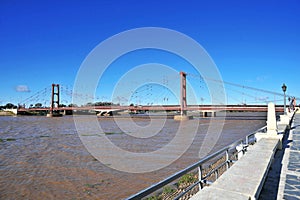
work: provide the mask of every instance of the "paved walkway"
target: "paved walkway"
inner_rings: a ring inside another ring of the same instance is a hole
[[[298,112],[295,116],[293,122],[291,126],[291,130],[287,134],[283,144],[283,149],[278,151],[275,156],[275,159],[268,174],[267,178],[260,195],[260,200],[284,199],[289,200],[300,199],[300,113]]]

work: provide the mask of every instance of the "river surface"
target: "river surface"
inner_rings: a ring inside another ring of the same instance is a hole
[[[196,135],[191,144],[181,157],[162,169],[143,173],[131,173],[117,170],[108,163],[102,163],[92,156],[82,142],[82,137],[92,138],[95,130],[91,130],[89,118],[84,116],[66,116],[58,118],[52,118],[29,116],[16,117],[0,117],[0,199],[123,199],[157,182],[199,160],[199,151],[207,132],[211,119],[215,125],[221,121],[219,117],[211,118],[197,118],[185,123],[185,131],[189,130],[190,124],[198,124]],[[104,131],[97,136],[104,135],[115,145],[126,151],[137,153],[153,152],[165,146],[175,138],[180,122],[165,118],[162,129],[153,131],[158,133],[152,136],[152,128],[146,128],[152,124],[159,123],[164,119],[134,118],[119,118],[117,124],[113,118],[98,118],[97,121]],[[266,125],[266,113],[250,113],[233,113],[226,119],[221,135],[214,138],[217,142],[213,147],[209,146],[211,153],[233,142]],[[145,138],[132,136],[133,131],[140,130],[135,127],[141,127],[149,133],[152,137]],[[114,152],[100,147],[100,151],[105,151],[108,158],[114,159]],[[80,135],[74,121],[74,117],[81,122]],[[129,159],[126,161],[134,166],[135,160]],[[137,126],[125,126],[133,123]],[[180,149],[180,142],[175,148]],[[126,125],[120,129],[120,124]],[[85,130],[87,135],[82,134]]]

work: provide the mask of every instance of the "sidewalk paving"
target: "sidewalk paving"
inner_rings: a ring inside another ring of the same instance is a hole
[[[280,181],[280,185],[284,185],[284,189],[282,193],[279,193],[279,197],[283,197],[283,199],[300,199],[300,114],[298,113],[297,113],[292,124],[290,134],[288,139],[289,145],[283,159],[283,164],[282,175],[286,175],[285,179],[281,179]]]
[[[283,149],[278,151],[275,155],[275,159],[272,165],[260,195],[260,200],[284,199],[289,200],[300,199],[300,113],[296,113],[290,130],[285,139],[283,145]]]

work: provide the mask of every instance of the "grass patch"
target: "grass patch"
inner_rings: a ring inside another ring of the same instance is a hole
[[[180,186],[184,186],[189,185],[197,181],[196,177],[192,174],[186,174],[184,175],[180,178],[178,182],[179,186],[180,188]]]
[[[104,132],[105,135],[110,135],[119,134],[123,134],[123,132]]]
[[[0,138],[0,142],[4,142],[4,140]]]
[[[6,141],[16,141],[16,139],[12,138],[7,138]]]
[[[162,199],[156,196],[151,196],[146,199],[147,200],[160,200]]]
[[[49,137],[51,136],[45,135],[41,135],[40,138]]]
[[[98,136],[100,135],[94,134],[82,134],[79,136]]]
[[[167,195],[171,194],[175,192],[175,189],[174,189],[169,186],[165,186],[163,189],[163,194],[167,194]]]

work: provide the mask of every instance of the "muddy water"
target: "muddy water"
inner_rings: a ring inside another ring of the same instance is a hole
[[[102,164],[89,153],[80,140],[72,116],[58,118],[34,117],[0,117],[0,199],[123,199],[191,164],[199,159],[199,147],[202,143],[208,128],[209,121],[205,119],[194,119],[192,123],[200,123],[193,143],[183,156],[168,166],[160,170],[141,174],[121,172],[110,168],[109,164]],[[116,124],[112,118],[99,118],[99,123],[109,139],[116,145],[125,150],[135,152],[144,152],[157,150],[170,142],[180,123],[168,118],[163,127],[156,135],[146,139],[135,138],[124,133]],[[247,113],[229,117],[226,121],[222,133],[212,151],[216,150],[239,139],[265,125],[265,114]],[[152,122],[148,119],[132,119],[138,126],[146,127]],[[120,122],[126,124],[126,120],[131,120],[125,118]],[[218,123],[218,117],[214,119],[214,123]],[[111,151],[108,155],[114,155]]]

